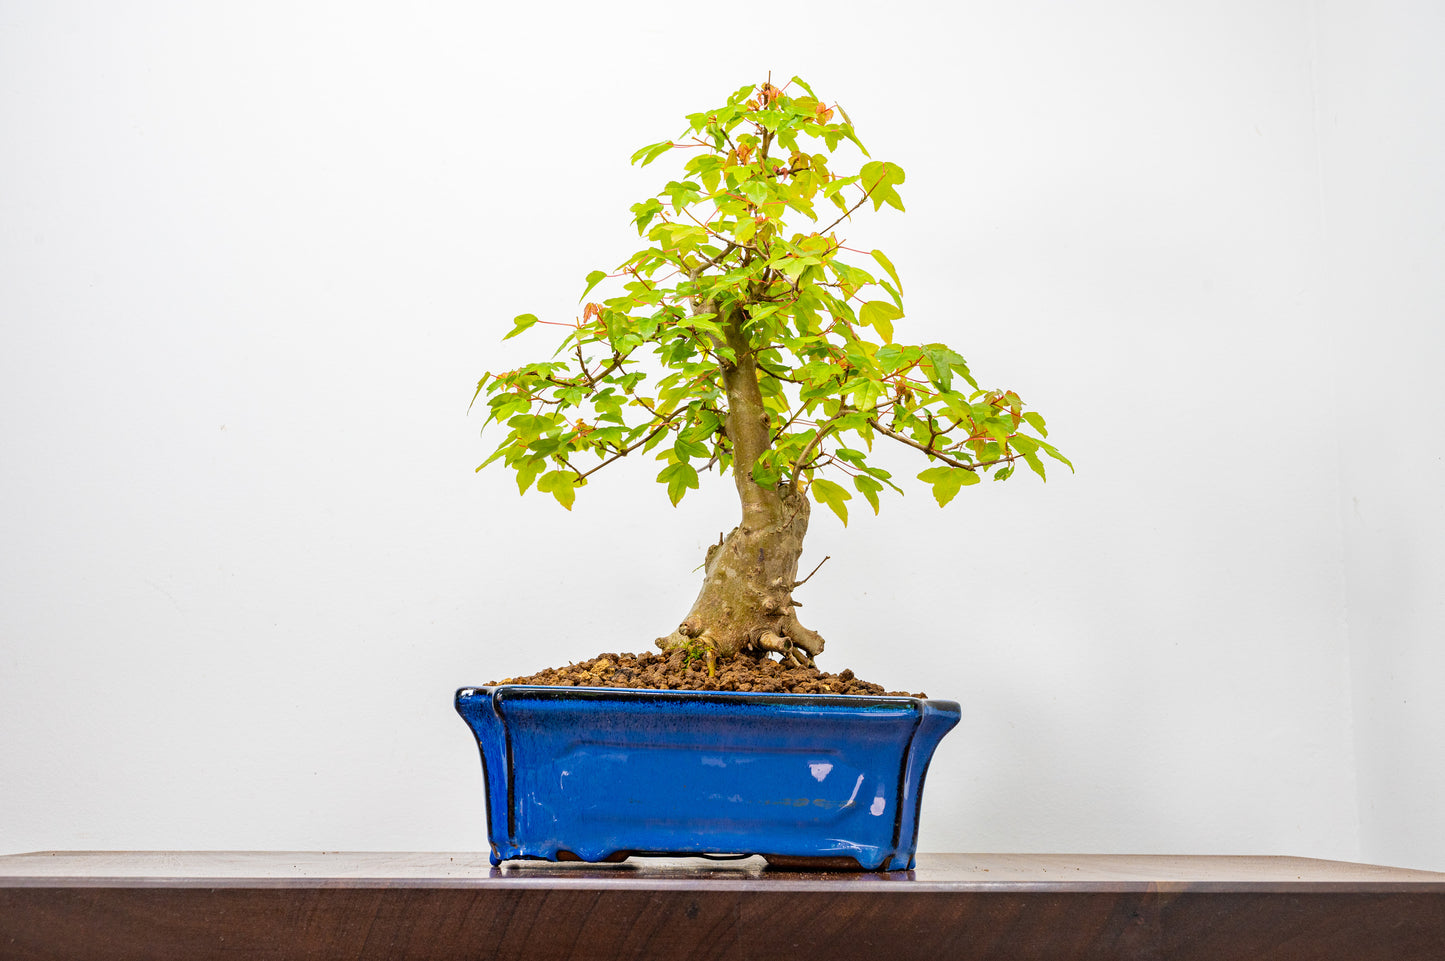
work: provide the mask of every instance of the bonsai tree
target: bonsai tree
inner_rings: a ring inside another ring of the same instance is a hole
[[[481,468],[499,459],[515,472],[521,493],[535,487],[569,509],[591,474],[623,458],[655,451],[663,466],[656,477],[675,506],[708,470],[732,475],[742,511],[739,525],[707,551],[702,589],[692,607],[658,647],[686,647],[708,661],[745,651],[768,652],[808,665],[824,648],[824,638],[799,622],[794,595],[812,501],[825,505],[847,524],[849,502],[859,494],[876,514],[884,488],[902,492],[889,472],[871,461],[875,441],[911,447],[924,464],[917,476],[944,506],[965,486],[1012,477],[1020,461],[1043,479],[1042,455],[1069,463],[1045,438],[1045,421],[1009,389],[980,389],[962,356],[940,343],[909,345],[895,341],[894,323],[904,316],[900,276],[884,252],[852,246],[838,233],[864,206],[903,208],[899,165],[871,159],[842,108],[819,99],[801,78],[782,86],[743,86],[718,108],[689,115],[683,135],[640,148],[631,159],[645,166],[666,155],[689,154],[679,177],[631,208],[637,232],[649,242],[613,269],[588,274],[580,315],[566,323],[521,314],[504,340],[542,323],[566,328],[552,359],[481,377],[473,403],[484,393],[493,420],[509,431]],[[833,156],[846,142],[862,155],[857,172],[835,171]]]

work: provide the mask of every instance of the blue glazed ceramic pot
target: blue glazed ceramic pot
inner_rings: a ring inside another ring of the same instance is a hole
[[[632,855],[764,854],[777,859],[851,859],[866,870],[900,870],[913,866],[923,777],[937,743],[960,719],[957,702],[909,698],[673,691],[504,685],[458,690],[455,707],[477,736],[484,771],[492,864],[516,858],[603,861]]]

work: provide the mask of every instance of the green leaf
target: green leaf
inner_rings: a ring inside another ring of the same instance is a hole
[[[860,181],[877,211],[885,202],[901,211],[905,209],[894,187],[895,185],[903,183],[905,178],[904,171],[893,163],[874,161],[864,165],[860,172]]]
[[[639,148],[631,157],[631,163],[636,164],[640,158],[644,168],[659,156],[674,146],[671,140]]]
[[[1042,437],[1047,437],[1048,433],[1045,424],[1044,418],[1036,412],[1030,411],[1022,413],[1023,419]]]
[[[608,276],[606,272],[601,270],[594,270],[587,275],[586,279],[587,285],[583,293],[579,299],[579,304],[597,284]]]
[[[947,466],[939,466],[924,470],[917,475],[918,479],[932,485],[934,496],[941,508],[951,501],[962,487],[980,483],[981,479],[975,472],[964,469]]]
[[[539,492],[550,492],[563,507],[570,511],[575,500],[575,489],[579,480],[574,472],[567,470],[554,470],[543,475],[537,482],[537,488]]]
[[[841,129],[843,134],[853,143],[866,158],[871,156],[862,142],[857,136],[851,125],[851,120],[848,120],[846,112],[845,113],[839,105],[839,111],[849,125]]]
[[[883,396],[884,390],[883,386],[877,379],[866,378],[854,378],[844,389],[849,393],[852,406],[860,411],[870,411],[876,406],[879,399]]]
[[[673,452],[677,460],[682,461],[692,458],[706,458],[710,455],[708,449],[702,444],[696,441],[689,440],[680,436],[674,441]]]
[[[1072,473],[1074,468],[1070,460],[1060,452],[1053,446],[1046,442],[1040,441],[1039,446],[1052,458],[1068,466]]]
[[[609,343],[613,349],[620,351],[624,349],[622,341],[627,335],[630,318],[625,314],[615,311],[608,311],[603,314]]]
[[[784,263],[782,271],[786,278],[793,283],[797,283],[799,278],[809,267],[816,266],[819,262],[818,258],[810,256],[790,257]]]
[[[769,489],[776,486],[781,476],[781,469],[769,462],[769,454],[765,453],[759,457],[752,467],[750,473],[752,480],[760,486]]]
[[[901,282],[897,273],[892,263],[881,250],[875,249],[871,253],[873,257],[886,271],[900,292],[903,290]]]
[[[885,344],[893,342],[893,330],[892,321],[903,316],[902,312],[894,304],[883,301],[869,301],[863,305],[859,312],[859,319],[862,324],[872,327],[877,331]]]
[[[515,464],[519,493],[524,494],[531,485],[534,479],[546,467],[546,462],[541,458],[528,458]]]
[[[675,212],[680,212],[682,207],[697,202],[701,196],[701,190],[698,185],[687,181],[671,181],[666,186],[663,191],[671,201]]]
[[[524,413],[511,418],[507,423],[515,432],[518,440],[523,444],[527,444],[541,437],[550,427],[554,426],[554,419],[549,415],[535,415]]]
[[[940,345],[931,345],[923,348],[923,355],[927,362],[925,371],[930,381],[940,389],[946,391],[951,388],[953,369],[952,362],[956,360],[961,362],[962,358]]]
[[[691,225],[660,222],[649,231],[648,238],[656,242],[660,242],[667,248],[674,248],[680,253],[687,251],[706,241],[708,236],[707,232],[704,228]]]
[[[1007,450],[1010,440],[1010,433],[1006,424],[997,418],[991,417],[980,424],[984,429],[999,445],[1002,450]]]
[[[532,314],[523,314],[516,317],[514,321],[515,325],[513,330],[502,338],[505,341],[538,323],[538,318]]]
[[[1032,453],[1038,450],[1041,442],[1025,434],[1017,434],[1009,437],[1008,443],[1022,454],[1027,454]]]
[[[688,488],[697,489],[699,485],[697,471],[685,462],[676,462],[669,465],[662,470],[657,477],[658,482],[667,484],[668,494],[671,503],[675,506],[679,503]]]
[[[648,225],[657,214],[662,212],[664,206],[655,198],[649,198],[648,200],[632,205],[630,209],[634,214],[634,222],[637,227],[640,236]]]
[[[491,463],[498,459],[511,452],[511,447],[503,446],[498,448],[480,465],[474,471],[479,472]]]
[[[885,290],[898,308],[902,311],[902,301],[900,292],[891,284],[886,280],[882,280],[878,282]]]
[[[866,497],[873,509],[876,516],[879,512],[880,507],[878,493],[882,491],[884,485],[872,477],[864,474],[854,476],[854,486]]]
[[[844,502],[851,499],[851,494],[840,485],[822,478],[811,481],[810,490],[815,501],[825,504],[835,512],[846,527],[847,523],[847,509]]]

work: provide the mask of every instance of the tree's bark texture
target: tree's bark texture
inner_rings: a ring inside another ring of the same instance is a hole
[[[726,657],[744,650],[771,650],[786,654],[799,648],[798,660],[808,662],[823,649],[824,639],[798,622],[792,593],[797,581],[798,564],[810,509],[804,493],[789,491],[767,492],[771,504],[744,515],[743,522],[708,552],[703,587],[685,619],[672,634],[657,640],[662,649],[696,643]]]
[[[724,368],[723,378],[728,400],[726,428],[733,450],[733,472],[742,507],[742,522],[706,555],[704,585],[686,618],[673,633],[656,641],[660,648],[697,645],[726,658],[744,650],[776,651],[808,664],[824,647],[824,638],[798,623],[793,596],[810,508],[806,495],[786,481],[773,488],[761,486],[752,479],[751,466],[771,444],[770,430],[759,387],[756,365],[740,323],[740,312],[736,312],[726,326],[727,342],[738,361]]]

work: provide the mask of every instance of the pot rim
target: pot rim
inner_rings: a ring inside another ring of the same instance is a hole
[[[902,695],[861,695],[830,693],[759,692],[609,687],[587,687],[527,684],[500,684],[458,688],[456,700],[473,697],[505,697],[518,694],[541,699],[707,701],[740,702],[764,705],[771,703],[793,705],[808,702],[821,706],[861,707],[865,706],[920,707],[927,705],[934,710],[960,712],[960,705],[954,700],[936,698],[919,698]]]

